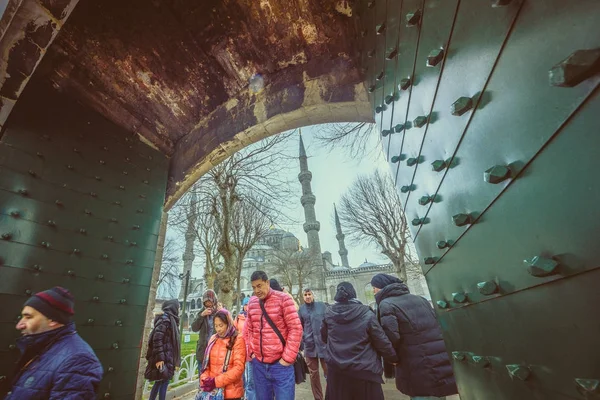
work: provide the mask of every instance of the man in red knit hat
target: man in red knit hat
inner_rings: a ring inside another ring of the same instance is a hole
[[[70,291],[60,287],[54,288],[35,294],[26,301],[16,328],[21,331],[22,337],[17,340],[17,345],[21,352],[6,400],[70,399],[91,400],[96,398],[96,391],[103,374],[102,366],[91,348],[77,333],[71,319],[74,314],[74,302]]]

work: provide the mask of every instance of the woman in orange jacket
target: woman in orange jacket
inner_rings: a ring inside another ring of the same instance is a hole
[[[205,352],[200,379],[202,391],[210,392],[218,388],[224,388],[224,398],[228,400],[241,399],[244,395],[244,388],[242,377],[244,370],[246,358],[246,346],[242,335],[237,332],[230,314],[228,310],[222,309],[214,315],[214,328],[216,333],[210,339]],[[229,349],[232,349],[227,366],[224,372],[225,360]]]

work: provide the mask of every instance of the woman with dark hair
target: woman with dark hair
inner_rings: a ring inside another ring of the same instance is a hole
[[[146,356],[148,363],[145,373],[145,378],[151,381],[155,381],[150,395],[149,400],[155,400],[157,396],[162,400],[166,400],[166,394],[169,383],[175,372],[175,369],[179,367],[181,362],[180,351],[179,318],[179,303],[177,299],[165,301],[162,307],[163,314],[156,316],[154,323],[154,327],[150,335],[148,348]]]
[[[336,303],[327,309],[321,328],[322,339],[326,344],[327,381],[326,398],[330,400],[383,400],[382,380],[383,368],[381,356],[388,362],[393,363],[397,361],[395,351],[379,323],[373,310],[356,299],[356,291],[350,282],[341,282],[337,287],[335,298]]]
[[[241,399],[244,395],[244,387],[242,378],[246,359],[246,346],[242,335],[238,334],[230,314],[226,309],[221,309],[214,316],[214,328],[216,332],[209,340],[204,356],[200,379],[201,385],[201,390],[205,392],[211,392],[217,389],[223,389],[224,395],[224,399]]]

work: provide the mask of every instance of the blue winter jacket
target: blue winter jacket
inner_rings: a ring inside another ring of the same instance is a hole
[[[61,328],[39,334],[24,336],[18,339],[17,344],[22,354],[12,386],[5,399],[16,400],[91,400],[96,399],[96,391],[103,374],[102,366],[91,348],[76,332],[74,323],[72,323]]]

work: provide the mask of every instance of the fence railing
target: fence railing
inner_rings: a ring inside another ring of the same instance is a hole
[[[198,365],[195,352],[186,356],[182,360],[181,365],[179,370],[175,372],[174,376],[172,380],[169,385],[169,389],[170,388],[176,387],[189,382],[198,381],[198,375],[197,373],[198,369]],[[144,387],[144,394],[149,393],[154,382],[146,381]]]

